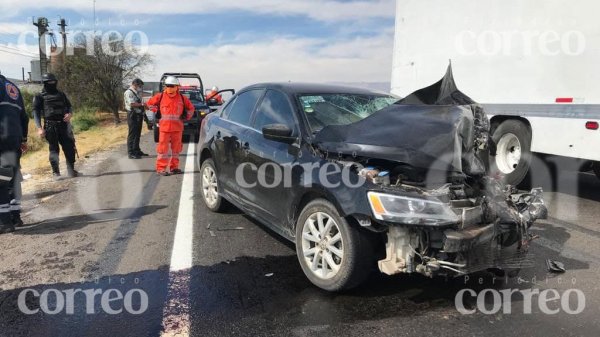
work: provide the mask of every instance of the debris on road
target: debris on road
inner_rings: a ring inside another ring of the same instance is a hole
[[[211,224],[209,223],[206,227],[206,229],[210,229]]]
[[[220,227],[216,229],[219,231],[226,231],[239,230],[243,230],[246,228],[239,226],[237,227]]]
[[[209,230],[211,237],[216,237],[216,235],[212,230],[210,232]]]
[[[566,272],[566,270],[563,263],[556,261],[548,259],[546,261],[548,271],[554,273],[562,273]]]

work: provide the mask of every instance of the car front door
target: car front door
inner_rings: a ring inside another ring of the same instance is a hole
[[[297,120],[287,95],[279,91],[269,89],[265,94],[257,108],[252,123],[252,127],[248,132],[248,162],[253,165],[250,170],[246,169],[245,177],[249,177],[248,183],[255,186],[246,190],[253,190],[254,202],[257,208],[268,221],[282,227],[287,217],[290,203],[292,180],[291,169],[297,161],[297,145],[270,140],[263,137],[262,128],[270,124],[282,124],[287,126],[293,131],[292,136],[299,137],[299,130]]]

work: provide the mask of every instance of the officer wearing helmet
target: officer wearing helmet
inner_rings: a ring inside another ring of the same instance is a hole
[[[222,95],[218,94],[219,90],[220,89],[216,86],[213,86],[211,90],[208,92],[206,96],[206,100],[208,101],[211,99],[215,99],[218,105],[224,104],[223,103]]]
[[[156,117],[159,121],[159,140],[156,151],[157,151],[156,171],[158,175],[165,176],[172,174],[180,174],[183,172],[179,168],[179,155],[183,148],[182,139],[184,127],[183,120],[190,120],[195,110],[194,106],[188,98],[179,92],[180,81],[174,76],[168,76],[164,82],[164,91],[153,96],[146,104],[156,112]]]
[[[21,153],[27,151],[27,143],[28,125],[29,119],[25,111],[23,98],[19,90],[15,84],[0,75],[0,234],[14,231],[14,226],[22,224],[20,217],[14,218],[19,215],[20,207],[19,203],[14,199],[16,194],[15,190],[20,190],[19,158]]]
[[[40,137],[45,137],[49,145],[49,159],[55,180],[60,179],[61,175],[59,165],[59,160],[60,148],[62,147],[66,160],[68,175],[70,177],[77,177],[78,173],[74,168],[76,152],[74,136],[70,122],[72,117],[72,106],[66,95],[61,91],[57,89],[58,81],[54,74],[48,73],[42,76],[43,88],[42,92],[35,96],[33,102],[33,117]]]

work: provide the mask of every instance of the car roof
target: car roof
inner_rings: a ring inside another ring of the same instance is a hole
[[[277,89],[289,94],[313,94],[336,93],[361,94],[373,94],[392,95],[387,93],[367,89],[341,85],[317,83],[291,82],[270,82],[266,83],[261,83],[250,85],[239,91],[244,91],[252,89]]]

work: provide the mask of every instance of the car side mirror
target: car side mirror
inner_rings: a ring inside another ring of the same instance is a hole
[[[296,138],[292,136],[293,131],[288,126],[281,124],[271,124],[265,125],[262,129],[263,137],[267,139],[275,141],[284,143],[291,144],[295,142]]]
[[[217,100],[218,99],[212,98],[210,99],[209,99],[207,103],[209,107],[210,106],[218,106],[219,104]]]

